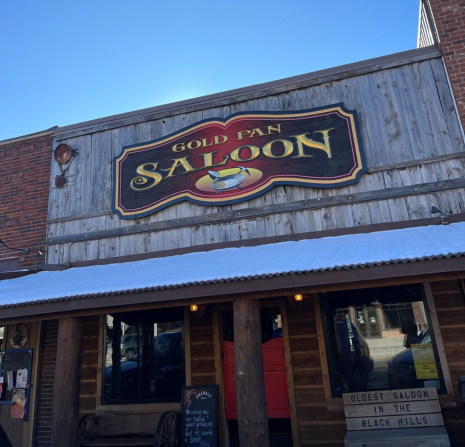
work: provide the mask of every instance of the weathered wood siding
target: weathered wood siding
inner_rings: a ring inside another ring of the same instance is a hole
[[[79,417],[91,413],[95,413],[97,402],[97,381],[101,379],[98,377],[99,341],[99,316],[83,317],[83,334],[81,358],[81,370],[79,394]]]
[[[298,428],[300,445],[344,445],[344,437],[347,429],[343,410],[333,411],[328,410],[325,394],[315,315],[313,304],[306,300],[305,309],[296,309],[288,306],[288,326],[296,403]]]
[[[445,350],[450,371],[455,397],[456,407],[443,408],[443,413],[446,427],[449,434],[452,446],[465,446],[464,428],[465,426],[465,409],[459,395],[459,377],[465,374],[465,345],[463,341],[465,337],[465,300],[463,287],[461,281],[443,281],[441,282],[431,283],[432,290]]]
[[[152,140],[179,130],[202,119],[227,116],[239,111],[286,111],[307,109],[343,102],[348,109],[357,109],[368,166],[375,167],[449,154],[464,153],[462,133],[441,60],[437,58],[262,98],[175,116],[81,136],[61,141],[80,151],[68,170],[69,185],[61,190],[54,186],[55,176],[59,174],[59,165],[52,163],[48,237],[78,234],[179,218],[211,214],[226,210],[234,210],[363,192],[462,178],[465,166],[465,158],[459,158],[403,168],[387,168],[362,176],[359,184],[333,189],[304,188],[293,186],[277,186],[267,193],[250,201],[230,206],[204,206],[183,202],[141,219],[121,220],[111,212],[112,178],[112,158],[119,154],[124,146]],[[435,205],[449,213],[465,212],[465,188],[456,189],[385,200],[373,200],[366,203],[349,204],[268,215],[241,220],[193,226],[97,240],[49,245],[48,263],[57,263],[90,260],[228,241],[323,230],[431,217],[430,206]]]
[[[216,375],[214,345],[213,318],[211,312],[200,318],[191,315],[190,322],[190,335],[191,369],[192,385],[206,385],[216,383]]]

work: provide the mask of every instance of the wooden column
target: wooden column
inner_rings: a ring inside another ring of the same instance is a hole
[[[64,318],[59,320],[59,325],[57,343],[57,358],[55,376],[54,396],[52,418],[51,446],[55,447],[72,446],[76,444],[79,415],[79,384],[80,364],[82,337],[82,320],[79,318]]]
[[[255,300],[243,300],[233,302],[234,325],[235,373],[238,416],[239,439],[241,447],[269,447],[269,433],[265,391],[261,332],[259,303]]]

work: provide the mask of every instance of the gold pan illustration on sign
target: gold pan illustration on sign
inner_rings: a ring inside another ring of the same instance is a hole
[[[237,167],[226,169],[219,171],[208,171],[208,174],[199,179],[196,183],[196,188],[207,192],[215,191],[215,194],[225,191],[229,191],[235,189],[241,190],[246,187],[260,180],[263,174],[260,170],[252,168],[249,169],[238,165]]]

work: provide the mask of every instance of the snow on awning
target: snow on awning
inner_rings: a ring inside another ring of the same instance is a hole
[[[0,308],[54,301],[183,287],[196,285],[249,280],[276,276],[353,268],[385,264],[457,257],[465,254],[465,221],[448,225],[430,226],[298,241],[277,243],[250,247],[230,248],[124,263],[74,268],[65,271],[43,272],[15,279],[0,281]]]

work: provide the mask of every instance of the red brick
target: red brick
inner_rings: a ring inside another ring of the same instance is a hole
[[[465,38],[465,2],[462,0],[430,0],[431,8],[439,38],[446,66],[456,101],[458,106],[460,118],[463,126],[465,127],[465,111],[463,105],[463,101],[465,97]]]

